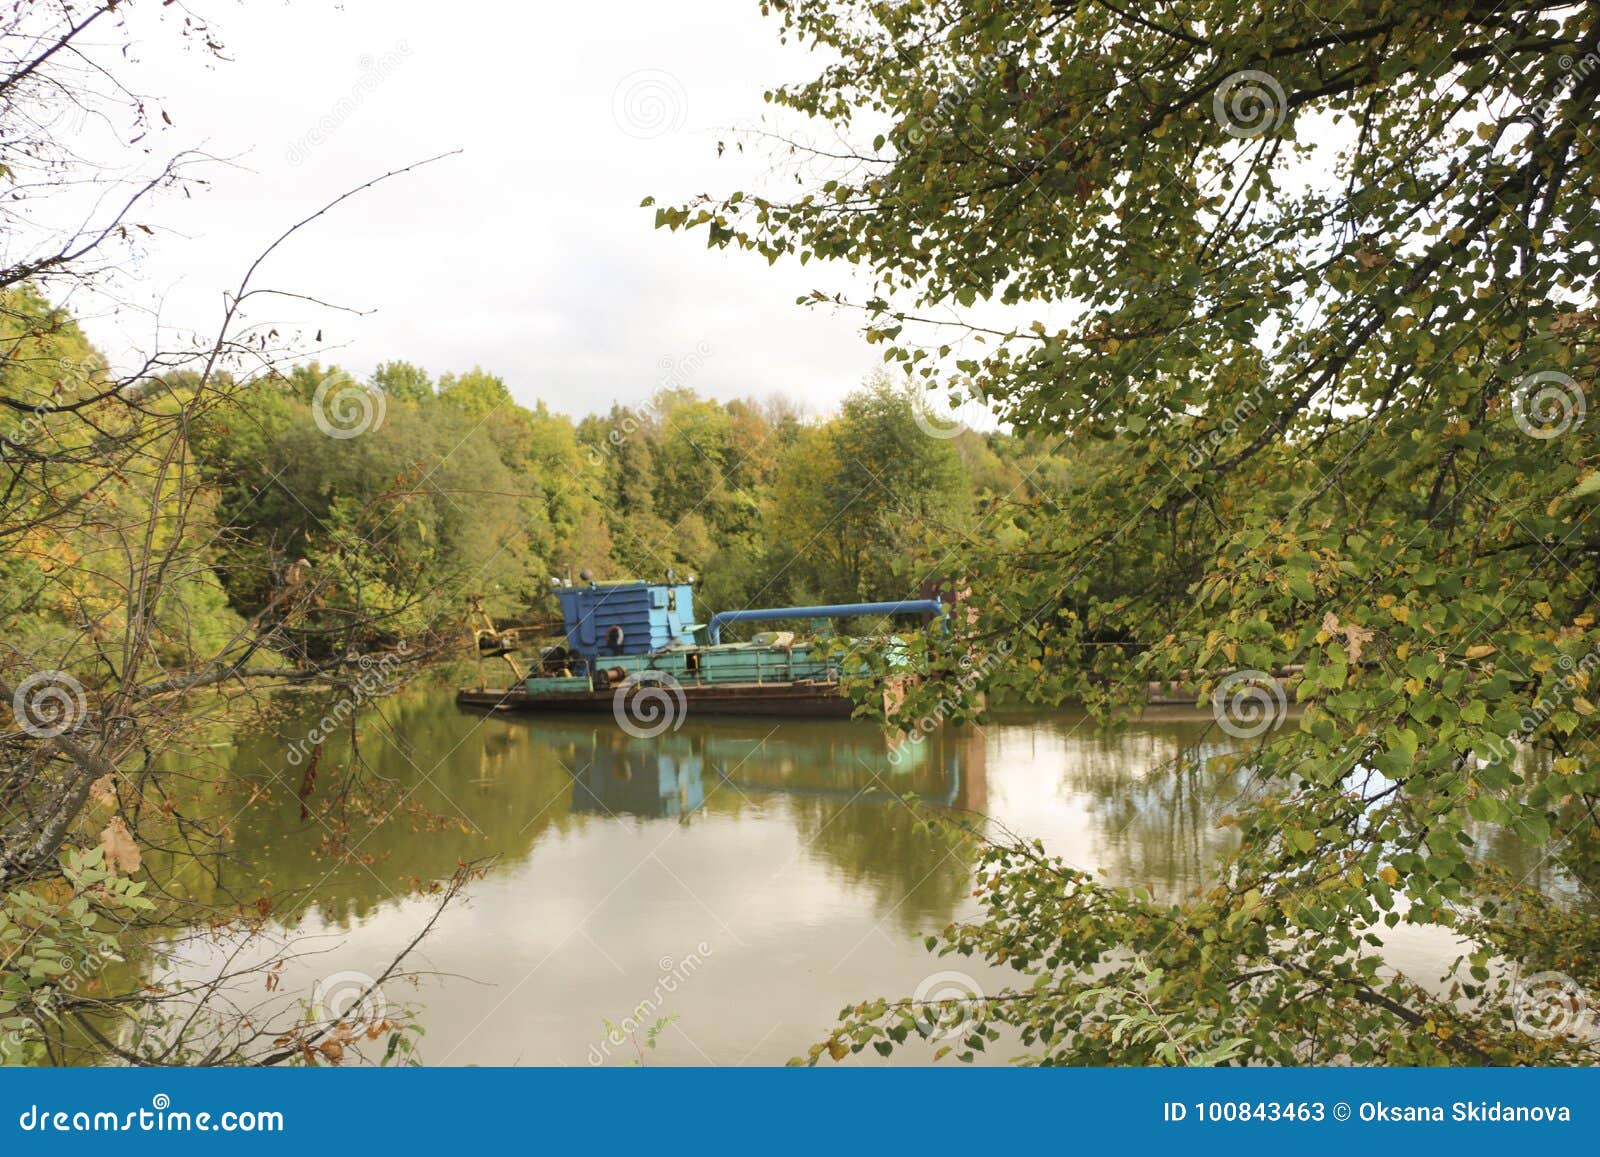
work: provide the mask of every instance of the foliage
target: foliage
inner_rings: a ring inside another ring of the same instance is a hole
[[[144,894],[147,884],[122,877],[106,865],[102,848],[66,850],[61,854],[61,883],[49,887],[20,888],[0,893],[0,1064],[33,1064],[49,1060],[46,1044],[52,1029],[58,1033],[63,1017],[90,999],[106,964],[122,960],[121,936],[130,918],[155,906]]]
[[[615,1041],[628,1040],[633,1046],[635,1055],[628,1063],[635,1067],[643,1067],[646,1062],[646,1050],[656,1050],[662,1033],[679,1019],[679,1014],[671,1014],[657,1018],[653,1023],[641,1026],[643,1030],[642,1039],[639,1030],[632,1027],[632,1019],[627,1017],[621,1025],[604,1017],[602,1021],[606,1038]]]
[[[1516,1030],[1492,975],[1552,953],[1592,995],[1600,922],[1571,918],[1560,953],[1537,925],[1538,899],[1486,879],[1473,854],[1478,823],[1513,831],[1593,894],[1600,771],[1592,680],[1598,650],[1594,446],[1586,405],[1595,392],[1598,152],[1589,130],[1600,93],[1600,20],[1593,5],[1528,4],[1509,10],[1377,0],[1318,15],[1299,5],[1194,0],[1139,14],[1112,5],[949,0],[902,4],[808,0],[765,5],[791,37],[831,59],[814,79],[771,91],[769,101],[858,143],[854,157],[790,197],[755,191],[656,209],[657,223],[768,256],[845,260],[870,271],[865,330],[890,362],[936,385],[967,382],[1026,439],[1047,439],[1094,468],[1075,488],[992,502],[948,565],[973,591],[970,647],[1013,646],[986,686],[1048,704],[1079,696],[1108,714],[1158,680],[1197,683],[1202,702],[1231,672],[1295,671],[1296,719],[1274,709],[1248,761],[1273,798],[1238,819],[1244,843],[1212,889],[1172,908],[1095,884],[1067,867],[1006,845],[991,863],[986,919],[948,933],[947,946],[1027,968],[1041,986],[984,1014],[1018,1023],[1055,1060],[1148,1058],[1125,1037],[1111,1050],[1097,1003],[1081,1004],[1091,969],[1140,956],[1154,971],[1141,989],[1175,1026],[1237,1023],[1248,1060],[1524,1061],[1584,1056]],[[1438,923],[1474,939],[1443,1005],[1410,978],[1380,976],[1377,927]],[[935,686],[907,699],[904,716],[976,714],[975,695],[946,710]],[[861,1033],[891,1005],[851,1018]]]
[[[836,421],[802,434],[781,461],[766,517],[786,532],[774,546],[783,570],[793,575],[792,582],[814,600],[826,602],[915,595],[918,584],[914,558],[932,550],[938,541],[952,539],[966,519],[972,496],[957,453],[947,441],[928,437],[917,424],[914,400],[881,374],[845,402]]]
[[[253,527],[219,522],[240,480],[207,473],[201,459],[223,439],[245,381],[278,381],[287,356],[271,324],[252,325],[241,312],[270,292],[254,282],[263,259],[321,212],[280,234],[226,293],[217,330],[167,349],[159,345],[115,369],[91,346],[62,303],[121,303],[120,266],[154,230],[140,219],[156,192],[185,185],[190,156],[152,160],[169,117],[125,82],[131,34],[116,0],[63,7],[23,0],[0,14],[0,165],[7,244],[0,272],[0,698],[9,714],[0,734],[0,969],[9,1057],[63,1063],[88,1057],[149,1064],[259,1059],[265,1022],[217,995],[228,977],[158,990],[117,956],[118,947],[232,928],[248,939],[265,916],[232,896],[201,911],[189,885],[211,873],[226,832],[195,822],[187,807],[217,767],[198,737],[212,717],[232,722],[249,713],[252,692],[287,681],[368,691],[361,656],[310,652],[286,627],[328,604],[319,575],[299,583],[294,565],[253,590],[230,582],[230,547]],[[122,141],[151,141],[117,167],[97,162],[60,109],[75,109]],[[142,32],[172,35],[215,57],[223,50],[200,15],[157,8]],[[301,395],[253,411],[261,447],[292,429]],[[385,679],[428,652],[396,648],[400,656],[366,657]],[[356,612],[338,624],[345,637],[367,641],[379,633]],[[323,385],[300,376],[314,404]],[[65,996],[65,969],[82,986]]]

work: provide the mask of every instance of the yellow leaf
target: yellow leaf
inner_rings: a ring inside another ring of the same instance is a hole
[[[1469,660],[1485,657],[1496,652],[1497,648],[1493,645],[1485,644],[1477,644],[1469,647],[1466,652],[1466,656]]]
[[[828,1040],[827,1047],[828,1051],[833,1060],[837,1061],[841,1061],[848,1055],[849,1049],[844,1043],[836,1038]]]
[[[1385,865],[1378,873],[1379,877],[1387,884],[1392,887],[1398,885],[1399,881],[1399,875],[1396,869],[1391,865]]]
[[[1573,705],[1578,714],[1585,716],[1593,715],[1596,709],[1593,703],[1583,696],[1576,696],[1573,701]]]

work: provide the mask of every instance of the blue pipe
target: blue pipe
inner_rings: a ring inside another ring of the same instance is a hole
[[[938,598],[881,602],[739,610],[718,612],[711,617],[708,624],[709,637],[712,644],[719,644],[722,624],[730,622],[789,619],[831,618],[878,614],[930,613],[943,618],[947,612]]]

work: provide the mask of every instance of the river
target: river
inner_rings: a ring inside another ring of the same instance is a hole
[[[1172,895],[1195,887],[1231,843],[1231,829],[1217,822],[1255,791],[1246,773],[1217,766],[1230,741],[1197,712],[1161,711],[1110,734],[1076,713],[1003,713],[985,728],[945,728],[895,754],[870,722],[692,718],[652,739],[629,738],[606,716],[485,716],[458,710],[444,684],[409,691],[368,714],[360,727],[361,779],[385,784],[373,803],[351,790],[348,828],[329,819],[328,796],[353,784],[348,736],[329,741],[308,808],[302,810],[303,770],[286,764],[282,735],[241,736],[228,752],[223,812],[247,807],[211,866],[219,896],[262,897],[267,937],[244,954],[254,960],[283,959],[272,999],[334,1008],[352,999],[427,922],[438,901],[417,886],[449,876],[460,862],[489,862],[407,962],[413,976],[388,981],[370,1000],[378,1013],[407,1012],[424,1030],[416,1052],[425,1064],[781,1064],[824,1036],[843,1006],[873,996],[994,990],[1017,976],[928,954],[920,938],[975,910],[967,854],[921,826],[905,800],[981,816],[1113,881]],[[1388,943],[1389,961],[1421,978],[1438,973],[1453,951],[1446,936],[1401,926]],[[222,936],[185,941],[159,979],[196,978],[218,970],[238,942]],[[1488,834],[1486,855],[1516,864],[1516,846]],[[363,810],[389,816],[381,825],[362,821]]]

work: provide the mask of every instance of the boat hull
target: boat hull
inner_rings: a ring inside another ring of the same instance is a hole
[[[688,715],[762,715],[848,718],[853,714],[854,704],[834,683],[705,684],[676,687]],[[615,690],[550,693],[530,693],[521,688],[460,689],[455,699],[458,706],[474,710],[532,712],[612,712],[620,710]]]

